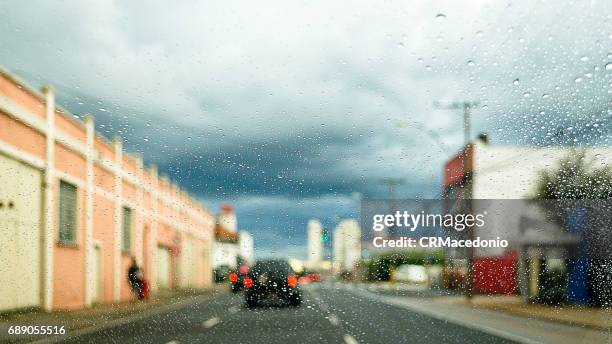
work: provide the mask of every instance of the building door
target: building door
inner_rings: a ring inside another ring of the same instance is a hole
[[[42,178],[40,171],[0,154],[0,296],[0,311],[19,308],[40,306],[41,298],[41,195]]]
[[[92,290],[92,303],[98,303],[102,302],[101,297],[103,294],[103,281],[102,258],[102,253],[100,244],[95,243],[93,247],[93,253],[92,266],[91,268],[93,272],[94,276],[92,283],[93,283]]]
[[[157,264],[156,269],[157,273],[156,280],[159,288],[166,289],[170,287],[170,277],[171,261],[170,252],[167,248],[163,247],[158,247],[156,256],[157,260]]]

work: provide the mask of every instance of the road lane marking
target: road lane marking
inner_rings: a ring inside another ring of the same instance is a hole
[[[344,343],[349,344],[358,344],[358,342],[355,338],[348,334],[345,334],[343,338],[344,339]]]
[[[339,325],[340,321],[338,317],[333,314],[332,314],[330,315],[329,315],[328,319],[332,325],[337,326]]]
[[[214,317],[212,318],[207,320],[202,323],[202,326],[205,328],[211,328],[219,323],[220,323],[220,319],[218,317]]]
[[[235,306],[233,306],[228,309],[228,310],[230,314],[234,314],[238,312],[239,311],[239,307]]]

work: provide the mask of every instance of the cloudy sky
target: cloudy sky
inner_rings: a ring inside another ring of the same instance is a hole
[[[129,151],[143,153],[146,163],[154,163],[215,211],[222,201],[236,205],[240,227],[254,233],[258,254],[305,255],[305,223],[310,216],[320,218],[326,227],[333,227],[340,218],[356,216],[360,197],[387,197],[384,178],[402,178],[404,182],[396,191],[397,197],[437,197],[444,161],[462,145],[461,117],[458,112],[434,108],[434,101],[474,100],[479,102],[473,114],[473,133],[488,131],[494,144],[555,144],[561,141],[609,144],[612,85],[612,1],[385,1],[221,2],[184,0],[171,2],[155,1],[0,1],[0,64],[35,86],[48,82],[56,87],[59,103],[76,115],[94,114],[98,130],[108,136],[122,136]]]

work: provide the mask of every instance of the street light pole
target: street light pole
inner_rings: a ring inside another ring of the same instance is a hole
[[[468,148],[470,144],[471,128],[471,109],[477,106],[478,102],[474,101],[464,101],[460,102],[455,102],[448,104],[441,104],[438,102],[434,102],[434,106],[437,108],[454,110],[461,109],[463,112],[463,121],[464,143],[462,167],[463,171],[463,177],[461,182],[462,186],[462,194],[464,209],[467,214],[472,213],[472,193],[473,171],[468,171],[467,160],[468,162]],[[469,300],[471,300],[473,296],[473,275],[474,253],[474,248],[470,246],[467,250],[467,279],[465,289],[465,297]],[[467,230],[469,240],[474,241],[474,230],[471,225]],[[468,172],[472,172],[471,180],[468,180]]]

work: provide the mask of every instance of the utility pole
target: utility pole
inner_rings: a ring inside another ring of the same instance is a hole
[[[467,163],[468,159],[468,149],[470,144],[471,128],[471,110],[479,104],[475,101],[469,101],[453,102],[449,104],[442,104],[437,101],[433,103],[436,108],[454,110],[462,109],[463,113],[464,146],[462,164],[463,174],[463,178],[461,182],[463,203],[463,211],[469,215],[472,211],[472,194],[473,171],[469,171]],[[473,275],[474,253],[474,248],[470,247],[466,249],[468,271],[466,284],[464,292],[466,299],[471,300],[473,296]],[[472,225],[467,230],[468,240],[474,241],[474,229]],[[472,174],[469,178],[468,173]]]

